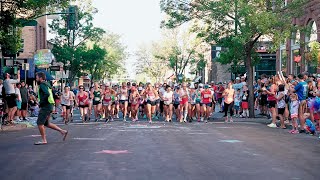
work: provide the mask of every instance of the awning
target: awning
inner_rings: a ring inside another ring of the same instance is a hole
[[[55,80],[51,75],[49,72],[44,69],[40,69],[36,68],[35,69],[36,74],[38,72],[44,72],[46,76],[46,80],[51,81],[51,80]]]

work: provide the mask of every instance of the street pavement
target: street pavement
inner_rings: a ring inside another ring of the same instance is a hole
[[[0,180],[38,179],[71,180],[80,180],[84,179],[103,180],[107,179],[114,180],[163,180],[167,179],[182,180],[221,180],[258,180],[292,180],[308,180],[319,179],[320,157],[320,143],[317,137],[304,134],[290,135],[287,130],[269,128],[261,123],[240,119],[233,123],[224,123],[216,117],[222,117],[221,113],[214,113],[214,119],[208,123],[165,123],[159,120],[149,125],[145,119],[134,123],[130,121],[126,122],[116,121],[107,123],[99,122],[80,123],[78,114],[74,115],[76,122],[68,125],[63,125],[60,118],[54,121],[63,128],[68,130],[69,134],[66,141],[62,142],[62,137],[59,133],[52,130],[47,130],[48,145],[34,146],[34,142],[40,139],[36,128],[30,128],[20,131],[0,132],[0,164],[1,168]]]

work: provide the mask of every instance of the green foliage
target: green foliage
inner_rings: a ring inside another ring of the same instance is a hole
[[[121,72],[125,71],[124,66],[124,60],[128,58],[128,54],[126,51],[126,47],[119,41],[121,41],[121,37],[120,35],[108,32],[98,43],[98,45],[102,47],[108,52],[106,56],[105,61],[106,61],[103,67],[105,72],[106,72],[105,76],[109,78],[111,78],[115,75]]]
[[[226,63],[238,62],[239,60],[243,60],[246,54],[250,53],[254,45],[261,36],[268,36],[277,45],[291,34],[293,27],[291,24],[291,19],[298,16],[302,13],[301,8],[305,1],[306,0],[295,0],[288,4],[287,8],[283,8],[283,0],[268,1],[258,0],[204,0],[191,1],[189,0],[161,0],[161,9],[168,14],[170,18],[167,20],[162,22],[162,25],[169,28],[180,26],[182,23],[189,22],[193,22],[193,31],[197,33],[199,37],[203,38],[206,42],[223,45],[228,51],[223,52],[221,62]],[[271,5],[275,6],[273,9]]]
[[[312,65],[316,65],[315,66],[319,64],[320,60],[320,43],[315,41],[314,42],[310,42],[309,44],[310,48],[309,56],[310,56],[309,62],[310,61]]]
[[[69,30],[66,26],[67,16],[63,16],[59,19],[53,20],[52,24],[49,25],[51,33],[56,34],[55,38],[50,40],[54,46],[53,53],[56,57],[57,61],[65,63],[70,60],[70,76],[69,81],[72,82],[74,81],[75,77],[79,77],[83,72],[88,70],[84,64],[88,57],[88,53],[92,55],[92,51],[86,47],[86,43],[90,41],[94,42],[98,42],[101,38],[105,32],[103,29],[99,28],[93,26],[93,14],[97,10],[90,8],[88,8],[87,4],[82,4],[78,12],[79,24],[77,29],[73,30]],[[98,69],[93,76],[100,77],[100,75],[97,75]],[[95,50],[100,50],[98,46],[94,46]],[[94,63],[92,65],[96,66],[100,63]],[[96,61],[101,60],[99,57]],[[101,54],[96,55],[102,55]]]
[[[159,54],[163,54],[162,53],[164,49],[163,44],[157,43],[153,43],[149,45],[140,46],[138,50],[136,51],[135,55],[138,61],[135,68],[136,68],[136,74],[141,76],[145,79],[140,79],[145,82],[145,81],[156,82],[164,80],[167,73],[169,69],[168,70],[168,65],[166,62]],[[144,78],[147,77],[147,79]]]

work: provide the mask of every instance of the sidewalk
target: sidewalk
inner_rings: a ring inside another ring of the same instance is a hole
[[[27,128],[27,125],[25,124],[16,124],[12,126],[9,126],[3,125],[0,130],[0,132],[5,131],[15,131],[22,130]]]

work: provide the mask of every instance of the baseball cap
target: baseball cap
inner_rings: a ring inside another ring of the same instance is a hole
[[[204,87],[205,89],[209,88],[209,85],[205,84],[207,85],[204,85]]]
[[[203,87],[204,86],[201,82],[199,85],[199,87]]]
[[[240,80],[240,77],[237,77],[236,80]]]

